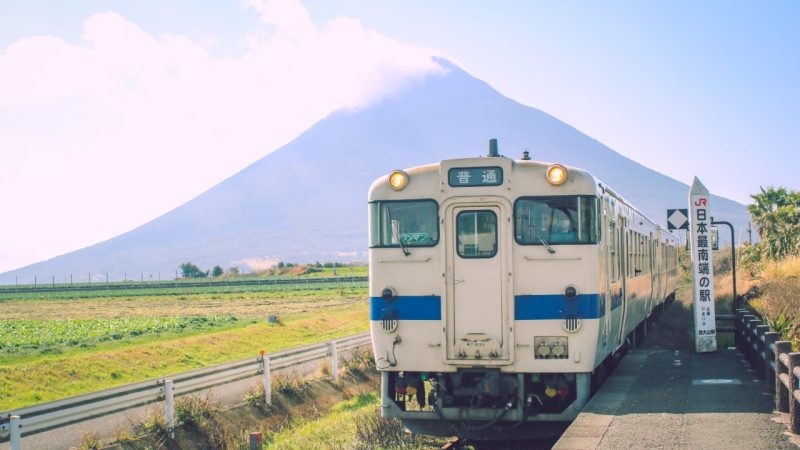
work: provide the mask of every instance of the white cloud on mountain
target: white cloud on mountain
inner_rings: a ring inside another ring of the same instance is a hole
[[[263,27],[244,36],[250,49],[237,58],[216,58],[207,51],[215,37],[195,41],[183,35],[152,35],[115,12],[98,13],[86,19],[80,43],[72,43],[56,36],[30,36],[12,43],[0,56],[0,191],[15,194],[4,198],[5,210],[15,211],[15,221],[0,221],[1,247],[0,272],[90,244],[125,231],[176,206],[286,142],[335,109],[362,107],[401,87],[403,83],[442,70],[431,58],[435,52],[402,44],[366,29],[354,19],[339,18],[317,28],[301,3],[292,0],[250,1],[249,6],[260,15]]]

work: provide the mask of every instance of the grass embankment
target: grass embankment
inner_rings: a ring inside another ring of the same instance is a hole
[[[749,306],[768,321],[774,330],[782,333],[783,338],[792,341],[795,350],[800,350],[800,257],[794,256],[778,261],[766,262],[760,274],[752,279],[752,283],[758,285],[757,296],[749,301]]]
[[[269,434],[266,449],[284,450],[329,449],[352,449],[356,450],[389,449],[396,450],[417,449],[439,449],[448,439],[406,434],[403,426],[399,421],[380,418],[380,400],[376,392],[362,394],[334,405],[328,412],[316,417],[302,418],[291,423],[287,428]]]
[[[319,374],[308,378],[278,375],[273,378],[272,406],[266,407],[263,400],[263,385],[257,383],[245,397],[245,403],[229,409],[222,408],[211,398],[194,396],[177,398],[175,407],[176,427],[174,439],[166,435],[163,413],[155,410],[134,426],[133,432],[119,431],[117,440],[105,448],[132,450],[155,448],[247,448],[248,436],[251,431],[262,431],[264,438],[264,448],[285,450],[300,449],[440,449],[447,439],[407,435],[400,421],[380,418],[378,397],[379,376],[374,367],[371,351],[344,353],[339,382],[333,382],[330,377],[330,365],[323,364]],[[93,448],[100,444],[95,435],[87,434],[82,448]]]
[[[95,318],[91,325],[102,329],[102,318],[111,327],[119,317],[200,317],[227,314],[235,318],[211,327],[178,326],[146,333],[137,328],[126,334],[112,328],[94,334],[95,338],[73,338],[58,335],[46,343],[30,333],[20,333],[12,337],[2,336],[6,340],[29,338],[27,346],[8,346],[0,351],[0,410],[10,409],[230,361],[255,356],[261,347],[270,352],[365,331],[369,324],[364,290],[354,291],[347,295],[337,290],[325,292],[316,290],[276,297],[268,296],[242,299],[199,296],[182,299],[151,298],[67,300],[8,301],[3,304],[3,316],[15,318],[2,320],[9,329],[36,316],[45,322],[34,322],[39,329],[47,330],[47,319],[52,326],[63,325],[63,318],[84,321],[87,315]],[[281,324],[265,324],[266,314],[278,314]],[[111,336],[110,340],[102,340],[102,336]]]

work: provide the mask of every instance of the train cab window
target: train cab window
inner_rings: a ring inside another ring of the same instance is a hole
[[[462,211],[457,215],[456,226],[456,239],[458,255],[464,258],[491,258],[495,256],[497,252],[497,216],[493,211],[485,210],[478,211]]]
[[[598,240],[598,217],[597,198],[593,196],[550,196],[546,197],[526,197],[516,200],[514,209],[515,239],[520,245],[567,244],[596,244]]]
[[[407,247],[428,247],[435,246],[439,239],[438,214],[438,204],[432,200],[422,200],[418,201],[396,201],[374,202],[370,203],[370,247],[398,247],[402,246]]]

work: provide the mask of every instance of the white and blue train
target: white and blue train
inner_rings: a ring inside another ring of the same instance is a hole
[[[369,279],[371,335],[377,367],[382,373],[382,416],[402,419],[405,426],[415,433],[485,439],[535,436],[540,422],[571,421],[581,411],[612,358],[644,329],[645,321],[674,297],[677,261],[677,239],[588,172],[568,166],[500,157],[493,139],[488,157],[457,159],[396,171],[375,181],[369,190]]]

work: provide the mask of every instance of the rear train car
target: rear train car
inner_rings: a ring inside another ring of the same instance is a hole
[[[547,428],[541,422],[570,421],[581,411],[612,357],[641,332],[646,319],[674,296],[677,260],[676,238],[647,218],[604,183],[582,169],[549,163],[511,159],[491,153],[489,157],[450,160],[391,173],[375,181],[369,190],[369,285],[371,332],[376,364],[382,375],[382,416],[398,418],[414,433],[488,439],[532,436]]]

